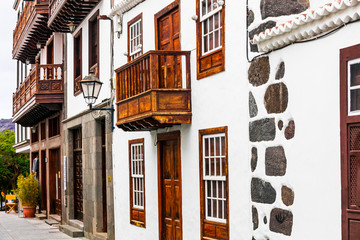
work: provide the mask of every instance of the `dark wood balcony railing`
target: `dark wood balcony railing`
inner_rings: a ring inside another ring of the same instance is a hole
[[[51,95],[56,94],[63,94],[64,85],[63,78],[63,64],[58,64],[42,65],[36,64],[34,68],[30,72],[30,73],[22,83],[17,90],[13,95],[13,116],[31,99],[36,95],[42,95],[47,96],[47,101],[46,98],[42,98],[41,103],[52,103]]]
[[[187,123],[191,123],[191,86],[190,63],[190,51],[150,51],[140,57],[117,69],[116,93],[117,115],[117,126],[127,131],[148,130],[171,126],[175,124]]]
[[[47,27],[46,23],[47,23],[48,14],[49,0],[36,0],[32,1],[25,2],[25,6],[20,15],[15,28],[13,32],[13,58],[24,61],[27,59],[34,61],[34,57],[35,57],[38,51],[36,47],[36,43],[40,41],[43,45],[49,37],[51,32]],[[34,35],[34,32],[39,33]]]

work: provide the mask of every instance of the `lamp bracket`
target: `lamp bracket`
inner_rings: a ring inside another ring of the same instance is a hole
[[[115,110],[113,104],[110,104],[112,105],[108,108],[96,108],[95,106],[95,108],[91,105],[93,104],[89,104],[89,108],[92,112],[93,110],[106,111],[110,111],[111,113],[111,127],[113,132],[114,128],[114,112]]]

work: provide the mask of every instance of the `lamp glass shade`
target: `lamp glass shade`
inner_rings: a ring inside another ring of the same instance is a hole
[[[69,30],[71,33],[74,32],[74,31],[76,27],[76,26],[73,22],[69,22],[71,23],[67,24],[69,28]]]
[[[103,83],[95,76],[93,72],[89,72],[91,73],[82,80],[80,82],[81,87],[85,101],[88,104],[93,104],[95,103],[97,99]]]
[[[39,51],[41,48],[41,43],[39,42],[37,42],[36,46]]]

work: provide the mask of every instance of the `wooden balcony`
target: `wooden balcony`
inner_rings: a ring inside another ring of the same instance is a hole
[[[76,26],[80,24],[83,20],[89,13],[101,0],[50,0],[49,13],[48,27],[57,32],[69,32],[68,23],[73,22]]]
[[[24,126],[32,126],[42,120],[50,116],[61,109],[62,104],[64,101],[63,64],[42,65],[36,64],[35,66],[13,95],[13,121]]]
[[[25,62],[28,58],[33,64],[35,61],[35,57],[38,52],[36,45],[38,41],[44,45],[52,33],[47,26],[48,15],[49,9],[49,0],[35,0],[26,2],[23,10],[20,15],[15,28],[13,32],[13,58]]]
[[[126,131],[141,131],[157,129],[185,123],[191,123],[191,86],[190,63],[190,51],[151,51],[115,70],[117,75],[116,84],[116,92],[117,126]]]

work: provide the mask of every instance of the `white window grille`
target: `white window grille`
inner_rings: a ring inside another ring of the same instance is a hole
[[[129,52],[130,60],[134,60],[135,59],[141,55],[142,48],[142,44],[141,39],[142,31],[141,26],[142,28],[141,19],[139,19],[139,20],[129,26],[129,32],[130,30],[129,37],[129,43],[130,47],[129,48]]]
[[[203,136],[203,178],[205,186],[204,190],[205,194],[205,219],[217,222],[226,223],[227,216],[226,215],[226,198],[227,194],[226,191],[227,187],[226,170],[225,136],[225,133],[216,134],[208,135]]]
[[[202,27],[202,55],[218,50],[222,47],[222,29],[223,25],[222,20],[222,7],[223,2],[221,3],[217,0],[200,0],[200,20]]]
[[[133,207],[136,208],[140,209],[144,209],[144,182],[143,163],[144,165],[143,158],[143,143],[138,143],[136,144],[131,144],[131,172],[133,195]]]
[[[348,114],[351,115],[359,115],[360,113],[360,59],[355,59],[348,62]]]

